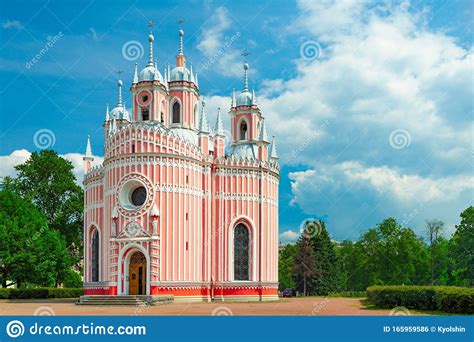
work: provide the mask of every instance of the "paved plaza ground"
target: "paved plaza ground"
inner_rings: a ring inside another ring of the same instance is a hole
[[[131,315],[174,316],[220,315],[249,316],[262,316],[266,315],[277,316],[367,316],[391,315],[391,310],[378,310],[365,308],[361,298],[333,298],[315,297],[313,298],[287,298],[272,302],[227,303],[195,303],[191,304],[175,303],[167,305],[139,307],[129,306],[94,306],[76,305],[71,301],[32,300],[19,302],[13,302],[4,300],[0,301],[0,316],[29,315],[56,315],[60,316],[73,315],[120,315],[127,316]],[[407,312],[392,312],[392,314],[407,314]]]

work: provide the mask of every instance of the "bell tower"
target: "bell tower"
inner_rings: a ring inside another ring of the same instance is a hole
[[[150,33],[148,37],[149,49],[149,56],[147,65],[139,73],[137,63],[135,66],[133,81],[131,89],[133,104],[133,116],[135,121],[151,121],[160,123],[168,128],[168,95],[167,82],[163,78],[158,68],[157,61],[153,59],[153,46],[154,38],[152,31],[154,24],[151,20],[148,25],[150,29]]]
[[[257,104],[255,93],[254,91],[250,92],[248,85],[248,74],[249,66],[247,62],[247,57],[249,54],[246,50],[241,54],[246,58],[243,66],[244,70],[244,82],[243,89],[237,96],[234,89],[232,95],[232,99],[231,108],[229,113],[231,117],[232,144],[250,143],[253,143],[259,141],[259,133],[261,129],[260,125],[263,118]]]
[[[176,57],[176,66],[167,74],[170,98],[169,115],[170,128],[182,128],[196,130],[198,129],[198,109],[199,93],[197,75],[193,73],[192,66],[188,69],[186,63],[186,57],[184,53],[183,44],[184,31],[180,28],[178,32],[179,36],[179,44],[178,53]],[[180,18],[179,23],[181,27],[184,19]]]

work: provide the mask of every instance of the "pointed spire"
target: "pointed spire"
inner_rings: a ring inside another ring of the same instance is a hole
[[[123,112],[122,119],[128,121],[130,121],[130,119],[128,111],[126,109],[126,105],[124,101],[123,108],[124,109]]]
[[[216,123],[215,127],[215,131],[216,135],[223,136],[225,136],[224,129],[224,127],[221,115],[221,110],[219,107],[218,109]]]
[[[196,87],[199,87],[198,78],[198,74],[196,71],[195,75],[194,79],[195,77],[195,83]]]
[[[190,82],[194,82],[193,69],[192,63],[191,65],[190,63],[190,67],[189,80]]]
[[[275,136],[273,136],[272,139],[270,150],[270,158],[275,160],[279,159],[277,151],[277,148]]]
[[[244,63],[244,91],[248,91],[248,63]]]
[[[108,122],[110,120],[109,105],[107,102],[106,107],[105,122]]]
[[[235,88],[234,90],[233,88],[232,94],[231,107],[233,107],[237,104],[236,103]]]
[[[206,113],[205,108],[205,102],[203,99],[202,104],[202,108],[199,126],[199,132],[202,133],[210,133],[210,130]]]
[[[139,80],[138,77],[138,63],[135,63],[134,72],[133,80],[133,84],[137,84]]]
[[[184,32],[181,28],[178,32],[179,32],[179,50],[178,54],[181,55],[183,55],[183,40]]]
[[[91,147],[90,140],[90,135],[88,135],[87,138],[86,149],[85,153],[85,157],[92,157]]]
[[[167,69],[168,68],[164,67],[164,83],[166,88],[167,86],[168,80],[168,76]]]
[[[153,21],[151,19],[148,24],[148,26],[150,29],[150,33],[148,37],[149,45],[149,59],[147,67],[148,66],[153,66],[153,45],[154,37],[152,33],[152,29],[154,25]]]
[[[252,105],[256,105],[257,103],[257,99],[255,94],[255,90],[253,88],[252,93]]]
[[[159,75],[159,71],[157,67],[157,60],[155,60],[155,70],[153,79],[154,81],[158,81],[160,80],[159,77],[160,73]]]
[[[262,122],[259,134],[259,139],[261,142],[265,142],[268,143],[269,141],[266,126],[265,121],[266,120],[262,119]]]
[[[243,64],[244,70],[244,88],[243,92],[248,91],[248,70],[249,66],[247,62],[247,57],[249,54],[250,53],[246,50],[244,50],[241,55],[244,56],[244,66]]]

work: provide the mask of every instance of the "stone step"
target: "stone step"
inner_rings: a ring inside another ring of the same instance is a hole
[[[140,306],[157,305],[170,304],[174,301],[174,296],[164,295],[145,296],[135,295],[112,296],[108,295],[88,295],[84,296],[81,296],[79,301],[75,303],[78,305],[123,305]]]

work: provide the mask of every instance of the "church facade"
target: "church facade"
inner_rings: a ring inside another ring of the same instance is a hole
[[[230,100],[230,131],[225,130],[220,109],[213,129],[209,125],[204,101],[200,99],[198,76],[187,64],[183,48],[183,31],[179,30],[179,46],[175,68],[166,67],[162,75],[153,56],[153,34],[148,35],[149,51],[148,63],[140,72],[136,63],[131,87],[132,105],[129,113],[122,100],[122,80],[118,81],[118,104],[111,110],[107,107],[103,124],[105,141],[103,165],[91,167],[93,160],[89,137],[84,158],[86,170],[83,184],[85,189],[84,236],[84,289],[86,295],[174,295],[176,301],[224,301],[273,300],[278,298],[278,201],[279,167],[275,140],[268,138],[264,116],[259,108],[255,94],[248,86],[248,63],[244,64],[244,82],[242,91],[232,93]]]

